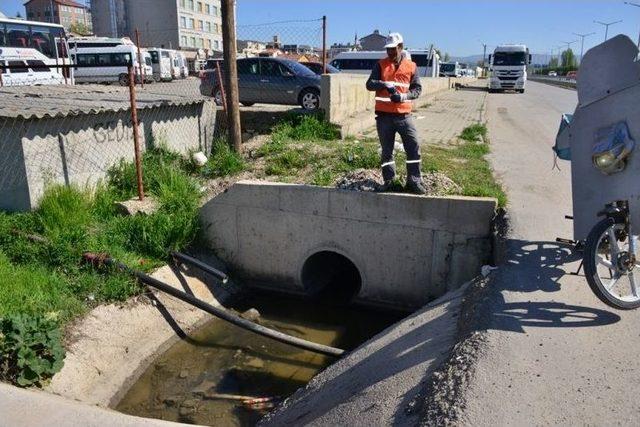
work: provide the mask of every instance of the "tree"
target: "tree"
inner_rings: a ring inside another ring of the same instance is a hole
[[[558,68],[559,63],[558,62],[558,58],[554,56],[554,57],[551,58],[547,67],[551,69]]]
[[[571,47],[563,52],[562,53],[561,57],[562,61],[562,67],[567,68],[575,68],[577,64],[577,61],[575,55],[572,50]]]
[[[80,22],[73,22],[69,27],[69,31],[76,34],[83,36],[87,36],[92,34],[92,33],[88,26]]]
[[[448,52],[446,52],[444,56],[444,62],[449,62],[450,60],[450,56]]]

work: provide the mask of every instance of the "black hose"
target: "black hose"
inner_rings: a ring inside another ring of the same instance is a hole
[[[184,263],[190,264],[208,273],[221,280],[224,285],[228,282],[228,276],[224,273],[204,263],[197,259],[176,251],[171,251],[170,254],[173,258],[181,261]]]
[[[345,354],[345,350],[315,343],[299,338],[288,335],[265,327],[232,314],[224,309],[216,307],[196,298],[188,293],[179,290],[140,271],[132,269],[122,263],[107,256],[87,253],[84,256],[88,261],[94,264],[102,263],[113,266],[134,276],[139,280],[149,286],[153,287],[171,295],[191,305],[217,317],[244,329],[280,342],[317,353],[326,355],[339,357]]]

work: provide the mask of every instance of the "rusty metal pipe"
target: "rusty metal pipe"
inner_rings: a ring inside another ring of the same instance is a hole
[[[198,268],[203,271],[208,273],[221,280],[224,285],[228,282],[228,276],[224,273],[208,265],[197,259],[182,253],[174,251],[170,251],[170,255],[175,259],[185,263],[189,264]]]
[[[237,326],[249,331],[298,348],[329,356],[339,357],[343,356],[346,352],[345,350],[311,342],[300,338],[294,337],[272,329],[267,328],[263,326],[237,316],[222,308],[219,308],[200,300],[189,294],[175,288],[140,271],[132,269],[120,262],[104,254],[86,253],[82,256],[85,260],[94,265],[105,265],[112,266],[137,278],[140,282],[164,292],[193,306]]]

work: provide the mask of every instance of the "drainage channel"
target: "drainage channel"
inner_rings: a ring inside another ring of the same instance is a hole
[[[127,414],[195,424],[223,426],[252,426],[276,404],[304,385],[320,371],[337,359],[303,350],[262,337],[219,320],[214,320],[190,337],[179,342],[158,358],[128,391],[116,409]],[[359,307],[330,305],[281,295],[255,293],[241,298],[231,306],[240,312],[256,307],[260,315],[259,324],[293,336],[317,343],[350,350],[404,317],[404,314],[375,311]]]

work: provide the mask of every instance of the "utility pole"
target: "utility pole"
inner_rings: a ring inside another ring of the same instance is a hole
[[[632,2],[629,2],[625,1],[624,3],[628,5],[636,7],[640,7],[640,4]],[[639,50],[640,48],[640,34],[639,32],[638,45]]]
[[[607,23],[599,21],[595,21],[593,22],[604,26],[605,26],[605,41],[609,40],[608,39],[608,30],[609,26],[610,26],[623,22],[623,20],[620,20],[616,21]]]
[[[485,67],[486,61],[486,56],[487,44],[485,43],[481,43],[483,47],[483,68]]]
[[[584,34],[574,33],[573,34],[581,38],[581,49],[580,58],[580,62],[581,64],[582,60],[584,52],[584,39],[587,37],[595,34],[595,32],[591,32],[593,33]]]
[[[226,90],[226,111],[228,123],[229,141],[235,152],[239,153],[241,150],[241,127],[239,105],[239,99],[238,78],[236,57],[237,53],[236,31],[235,18],[235,0],[221,0],[221,5],[224,65]]]

